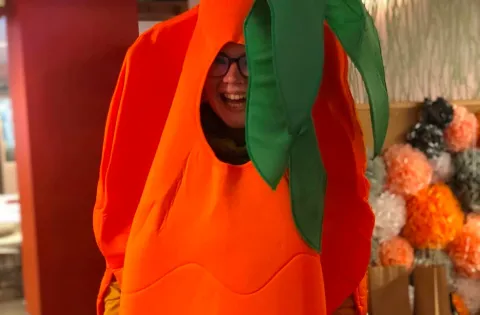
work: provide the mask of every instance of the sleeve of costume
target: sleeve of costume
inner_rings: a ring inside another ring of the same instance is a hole
[[[113,149],[112,144],[114,136],[118,114],[125,83],[126,70],[128,62],[128,56],[122,66],[114,93],[111,101],[106,124],[100,170],[99,180],[97,186],[97,197],[94,209],[93,224],[94,232],[97,244],[102,254],[106,257],[102,242],[100,235],[102,234],[103,222],[102,218],[103,214],[101,210],[106,198],[105,187],[106,176],[110,157]],[[113,270],[109,268],[107,262],[107,267],[100,285],[100,293],[97,299],[97,314],[104,314],[107,310],[106,304],[110,294],[109,291],[109,287],[113,277]]]
[[[97,193],[97,198],[94,210],[93,221],[94,232],[98,246],[106,261],[106,270],[97,301],[97,314],[103,314],[104,298],[112,278],[116,279],[120,288],[125,251],[130,229],[163,129],[175,93],[183,62],[196,21],[197,7],[170,20],[160,23],[141,35],[128,50],[110,106],[106,127]]]
[[[94,230],[98,246],[106,260],[107,268],[113,272],[118,279],[122,277],[117,271],[123,267],[123,257],[128,236],[128,230],[134,215],[154,152],[154,148],[144,147],[151,141],[139,132],[143,129],[141,124],[145,117],[141,113],[141,106],[135,106],[132,100],[138,96],[135,88],[137,72],[141,67],[140,58],[145,45],[141,37],[128,51],[119,76],[119,80],[112,99],[107,119],[99,181],[97,191],[97,198],[94,210]]]

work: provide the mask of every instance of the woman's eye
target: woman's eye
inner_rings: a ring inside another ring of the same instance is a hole
[[[243,66],[247,66],[247,59],[245,55],[244,57],[243,57],[239,59],[239,63]]]
[[[228,61],[223,57],[216,57],[214,61],[215,64],[223,65],[228,63]]]

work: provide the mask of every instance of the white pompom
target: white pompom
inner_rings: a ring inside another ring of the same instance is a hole
[[[403,197],[400,196],[387,191],[386,191],[376,198],[372,198],[371,203],[372,208],[375,215],[375,222],[374,237],[381,241],[386,240],[394,236],[398,235],[405,224],[406,220],[406,203]]]
[[[455,284],[456,291],[463,299],[467,308],[468,308],[471,314],[477,314],[480,310],[480,280],[471,279],[467,278],[462,278],[460,277],[456,279]]]
[[[432,180],[433,183],[442,182],[448,182],[452,177],[454,173],[454,168],[452,160],[451,154],[447,152],[443,152],[437,158],[431,159],[429,161],[433,168],[434,172]]]

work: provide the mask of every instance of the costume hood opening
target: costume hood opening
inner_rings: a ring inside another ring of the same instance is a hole
[[[198,20],[192,35],[177,88],[159,150],[159,155],[168,162],[171,180],[175,178],[189,153],[188,145],[178,146],[180,134],[176,126],[184,126],[184,131],[198,123],[190,113],[198,112],[203,87],[207,73],[216,55],[227,42],[246,43],[249,77],[247,97],[246,140],[251,161],[264,180],[274,189],[287,170],[290,174],[292,209],[299,231],[310,245],[320,251],[322,223],[328,173],[319,150],[312,110],[317,102],[322,80],[333,80],[338,74],[325,73],[325,45],[336,45],[335,40],[324,34],[333,31],[343,47],[364,77],[370,100],[376,152],[380,152],[386,132],[388,116],[388,100],[378,37],[372,21],[360,0],[346,4],[342,0],[316,1],[269,0],[225,1],[220,5],[216,0],[201,0],[198,11]],[[173,162],[167,154],[173,147],[178,154]],[[182,143],[187,144],[193,140],[186,134]],[[322,123],[326,123],[330,120],[325,117]],[[330,117],[334,122],[339,117]]]

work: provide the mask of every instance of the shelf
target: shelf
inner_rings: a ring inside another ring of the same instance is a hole
[[[174,0],[172,1],[138,1],[138,7],[139,21],[162,21],[168,19],[172,17],[180,14],[188,10],[188,0]]]

